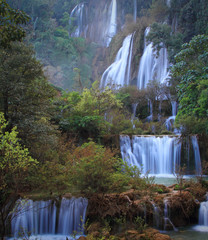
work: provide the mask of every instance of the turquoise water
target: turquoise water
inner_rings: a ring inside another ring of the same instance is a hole
[[[187,228],[179,228],[179,231],[177,232],[172,231],[170,232],[165,232],[165,234],[167,234],[174,240],[208,240],[208,227],[200,226],[193,226],[195,227]]]

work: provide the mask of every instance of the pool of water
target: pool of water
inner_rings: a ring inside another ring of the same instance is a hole
[[[173,240],[208,240],[208,227],[204,226],[200,226],[199,225],[189,228],[179,228],[177,232],[171,231],[168,232],[164,232],[164,233],[169,235]]]
[[[177,183],[176,177],[173,175],[164,175],[160,174],[162,175],[148,175],[151,176],[155,177],[155,183],[158,184],[162,184],[166,186],[170,186]],[[190,179],[194,181],[197,181],[197,177],[194,175],[184,175],[183,179],[185,180],[189,180]],[[205,180],[208,180],[208,176],[203,176],[204,181]]]

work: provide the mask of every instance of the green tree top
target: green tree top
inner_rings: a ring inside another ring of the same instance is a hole
[[[25,36],[25,31],[22,27],[21,25],[26,24],[29,20],[30,19],[28,15],[23,12],[19,10],[12,9],[6,1],[7,0],[0,0],[0,46],[7,47],[11,45],[9,44],[13,41],[21,41]]]

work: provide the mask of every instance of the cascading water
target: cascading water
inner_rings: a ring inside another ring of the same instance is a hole
[[[158,230],[160,226],[160,211],[159,207],[154,204],[156,203],[152,203],[153,207],[153,220],[154,228],[155,226]]]
[[[83,35],[84,33],[84,37],[86,37],[86,31],[87,29],[85,23],[86,16],[85,5],[84,3],[79,3],[81,4],[76,5],[74,9],[72,11],[70,15],[69,25],[72,27],[72,25],[75,29],[70,34],[71,37],[80,37],[82,33]]]
[[[137,16],[137,0],[134,0],[134,22],[136,22]]]
[[[182,144],[177,136],[159,136],[161,137],[153,136],[133,136],[131,140],[129,136],[120,135],[120,146],[122,158],[125,161],[130,165],[134,165],[142,169],[143,174],[150,173],[150,174],[168,176],[172,175],[176,170],[179,165],[180,167],[181,159],[181,150]],[[191,138],[195,159],[194,157],[195,165],[195,171],[197,175],[201,175],[201,162],[199,148],[197,138],[196,136],[192,136]],[[189,172],[189,169],[186,171]]]
[[[86,212],[87,200],[82,198],[81,198],[78,200],[74,198],[73,198],[69,200],[65,199],[62,199],[60,211],[60,214],[58,228],[58,233],[63,234],[70,234],[74,232],[74,231],[78,233],[83,232],[83,228],[84,222],[86,216]]]
[[[17,238],[19,233],[23,233],[26,237],[29,232],[33,235],[54,234],[69,235],[76,231],[77,234],[83,234],[83,226],[85,219],[86,214],[86,210],[88,203],[87,199],[83,198],[78,198],[64,199],[63,197],[61,204],[59,212],[54,202],[50,200],[48,201],[42,201],[22,200],[18,200],[16,207],[13,212],[11,219],[12,219],[11,224],[12,235]]]
[[[129,35],[124,39],[122,47],[120,49],[117,54],[115,61],[107,68],[103,74],[101,79],[100,88],[103,89],[107,86],[109,86],[116,89],[120,87],[122,87],[126,85],[129,85],[130,80],[131,66],[132,51],[133,45],[133,40],[134,34],[130,34],[132,35]]]
[[[175,230],[173,231],[178,231],[175,227],[173,223],[172,222],[169,217],[168,206],[168,200],[166,199],[164,199],[164,230],[166,230],[169,225],[169,228]]]
[[[194,227],[195,230],[204,232],[208,232],[208,192],[206,195],[206,201],[200,203],[199,214],[199,216],[198,225]]]
[[[112,39],[116,33],[117,29],[117,4],[116,0],[112,0],[110,7],[111,11],[110,21],[109,25],[107,29],[107,39],[106,43],[108,47]]]
[[[140,169],[141,167],[133,152],[132,146],[131,145],[131,141],[129,136],[120,136],[120,147],[122,158],[124,161],[128,162],[129,165],[138,166]]]
[[[165,83],[167,78],[168,78],[169,74],[168,68],[169,66],[168,58],[167,49],[163,47],[160,51],[158,58],[153,48],[153,44],[147,42],[146,37],[148,34],[150,30],[149,26],[145,31],[145,38],[144,51],[140,61],[138,74],[137,79],[137,87],[140,89],[146,88],[148,83],[151,81],[155,80],[160,83]]]
[[[208,200],[205,202],[200,203],[199,218],[199,225],[202,225],[207,226],[207,231],[208,229]]]
[[[115,35],[117,31],[117,0],[106,1],[98,2],[96,8],[98,9],[95,11],[92,4],[89,10],[89,4],[85,3],[81,3],[75,6],[70,15],[69,24],[71,29],[70,36],[73,37],[84,37],[89,39],[103,46],[108,47],[112,39]],[[88,13],[91,13],[90,17]]]
[[[166,0],[166,4],[169,8],[171,5],[171,0]]]
[[[153,105],[151,101],[152,100],[148,100],[148,107],[150,114],[147,118],[147,121],[150,122],[153,120]]]
[[[199,147],[198,143],[197,138],[196,136],[191,136],[191,139],[194,153],[195,161],[195,167],[196,175],[200,175],[202,171],[201,162]]]
[[[173,174],[176,165],[180,165],[181,149],[181,143],[179,142],[177,137],[169,136],[155,137],[157,136],[133,136],[131,141],[129,136],[120,136],[120,140],[121,154],[124,161],[131,165],[137,165],[140,169],[142,165],[143,174],[149,173],[152,174],[168,175]]]
[[[171,131],[173,127],[172,127],[174,123],[176,117],[177,111],[177,102],[175,101],[171,101],[172,109],[172,116],[171,116],[166,120],[165,124],[168,131]]]

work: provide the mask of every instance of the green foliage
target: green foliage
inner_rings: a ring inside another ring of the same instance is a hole
[[[74,92],[64,93],[60,100],[60,108],[62,112],[59,121],[60,129],[68,134],[73,133],[78,134],[85,138],[92,137],[96,138],[108,132],[113,124],[113,112],[118,111],[122,108],[122,104],[116,97],[112,90],[108,89],[102,91],[94,84],[91,89],[84,89],[82,93]]]
[[[9,122],[7,129],[11,130],[13,126],[17,126],[19,133],[19,135],[25,145],[30,148],[30,149],[35,156],[36,148],[39,144],[45,146],[50,143],[54,143],[56,139],[54,135],[55,129],[49,122],[53,108],[51,100],[55,95],[55,91],[49,84],[43,74],[42,70],[42,66],[36,59],[33,54],[33,51],[28,47],[21,43],[12,43],[10,49],[2,50],[0,57],[0,108],[4,113],[5,118]]]
[[[23,12],[19,10],[12,9],[6,1],[7,0],[0,0],[0,46],[5,48],[10,46],[10,43],[14,41],[21,41],[25,36],[25,31],[22,27],[22,25],[26,24],[29,20],[30,19],[28,15],[27,15]]]
[[[29,175],[29,171],[37,166],[38,162],[30,156],[27,148],[21,146],[19,137],[17,137],[18,133],[15,126],[10,132],[5,131],[8,124],[4,118],[3,113],[0,113],[0,177],[0,205],[3,206],[6,204],[10,194],[18,193],[18,191],[24,191],[24,189],[30,187],[31,179]]]
[[[208,108],[208,96],[207,92],[208,84],[208,71],[207,67],[208,57],[208,35],[200,35],[195,37],[188,43],[183,45],[183,50],[175,57],[176,63],[172,69],[173,77],[181,80],[178,87],[179,106],[179,110],[177,116],[177,120],[179,121],[189,116],[191,116],[197,119],[200,118],[206,121],[208,114],[207,110]],[[203,130],[206,132],[207,127]]]
[[[183,39],[185,43],[186,42],[190,41],[193,37],[193,36],[201,34],[207,34],[208,32],[208,19],[207,15],[208,9],[207,1],[205,0],[198,1],[192,0],[181,1],[179,0],[173,0],[175,1],[171,1],[171,6],[169,10],[172,21],[174,21],[174,18],[177,18],[178,26],[183,35]]]
[[[151,27],[150,31],[147,37],[147,40],[153,42],[153,46],[156,50],[158,56],[161,48],[165,46],[166,47],[168,51],[168,55],[171,62],[174,62],[174,56],[181,50],[182,40],[182,34],[178,33],[171,34],[171,28],[170,26],[166,24],[161,24],[156,22],[152,24]]]
[[[146,188],[146,183],[145,179],[141,177],[141,170],[136,166],[128,166],[126,163],[125,166],[124,170],[125,174],[129,177],[129,184],[130,184],[132,189],[137,189],[142,190]]]
[[[115,156],[115,152],[112,151],[94,143],[95,142],[84,143],[81,147],[76,148],[70,158],[69,167],[69,171],[68,175],[70,180],[76,187],[78,189],[82,192],[87,193],[103,193],[112,191],[116,190],[121,191],[123,186],[127,183],[126,180],[125,175],[123,175],[120,169],[121,165],[121,160]]]

